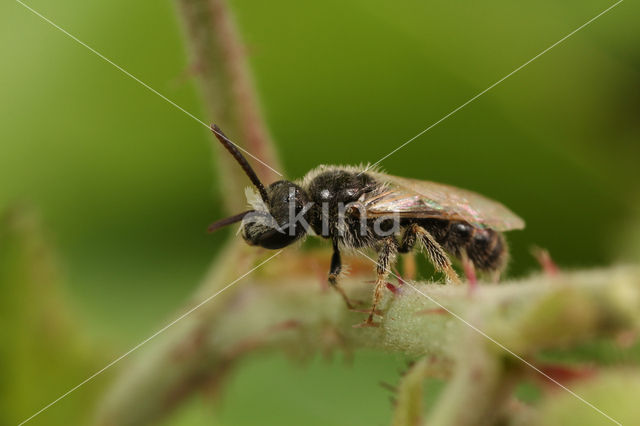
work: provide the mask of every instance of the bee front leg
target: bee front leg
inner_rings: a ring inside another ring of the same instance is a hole
[[[372,307],[369,316],[364,325],[371,326],[375,325],[373,322],[373,317],[376,312],[376,309],[381,300],[391,265],[395,258],[398,251],[398,246],[396,241],[392,236],[383,240],[378,250],[378,256],[376,272],[377,272],[377,277],[374,291]]]
[[[343,288],[339,286],[338,282],[338,278],[342,269],[341,257],[337,241],[333,241],[333,252],[328,280],[329,284],[341,295],[346,304],[348,309],[354,309],[353,305],[346,294]]]

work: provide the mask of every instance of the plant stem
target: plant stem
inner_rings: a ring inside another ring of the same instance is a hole
[[[450,424],[471,425],[487,421],[504,412],[517,379],[524,374],[538,374],[524,363],[453,316],[434,311],[435,303],[404,285],[398,295],[387,294],[381,307],[385,312],[377,328],[354,328],[365,316],[348,310],[335,292],[320,293],[317,281],[309,279],[309,272],[323,262],[310,256],[299,258],[295,252],[283,254],[279,262],[268,263],[233,292],[224,293],[153,342],[123,374],[102,405],[98,425],[146,424],[162,417],[191,394],[201,389],[219,389],[220,380],[234,363],[248,353],[258,350],[278,350],[295,357],[307,357],[319,352],[370,348],[428,357],[439,365],[451,365],[452,377],[427,420],[429,424]],[[610,337],[622,330],[640,329],[640,272],[635,268],[561,274],[556,278],[536,276],[525,281],[481,286],[472,298],[463,287],[414,283],[421,291],[525,359],[546,348],[573,345],[598,337]],[[357,275],[343,283],[351,298],[358,300],[369,298],[371,289],[365,277]],[[417,419],[411,386],[402,397],[408,404],[398,406],[407,411],[408,418]],[[231,261],[230,254],[220,260],[210,280],[215,283],[222,279],[224,266]],[[558,339],[558,324],[568,331]]]
[[[225,0],[177,0],[177,6],[181,16],[194,72],[197,76],[201,95],[210,116],[235,143],[241,146],[275,170],[282,170],[272,142],[261,114],[257,97],[250,74],[245,52],[232,18],[231,12]],[[236,212],[245,206],[243,187],[247,185],[247,180],[238,166],[222,150],[218,150],[219,163],[221,182],[219,186],[224,198],[226,208],[230,211]],[[266,184],[276,180],[279,176],[260,162],[251,161],[257,173]]]

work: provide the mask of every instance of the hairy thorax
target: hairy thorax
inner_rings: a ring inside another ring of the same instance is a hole
[[[312,171],[304,180],[309,197],[313,204],[309,211],[309,223],[315,233],[322,237],[336,240],[345,247],[360,247],[374,245],[376,238],[371,228],[371,224],[366,218],[363,203],[367,197],[378,191],[381,185],[369,175],[354,168],[328,168]]]

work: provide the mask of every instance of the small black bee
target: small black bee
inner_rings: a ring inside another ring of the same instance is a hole
[[[377,253],[377,277],[371,311],[364,325],[373,325],[373,316],[380,301],[390,268],[398,253],[408,253],[418,245],[424,249],[435,268],[445,273],[450,280],[456,283],[461,282],[451,265],[448,253],[482,271],[498,276],[505,266],[508,258],[508,249],[502,231],[525,228],[523,220],[499,203],[472,192],[433,182],[396,177],[362,167],[322,165],[311,171],[300,181],[277,181],[265,188],[243,155],[218,127],[213,125],[212,130],[218,139],[240,164],[259,193],[247,188],[246,195],[252,209],[214,223],[208,228],[211,232],[224,226],[242,221],[241,233],[247,244],[272,249],[279,249],[294,243],[309,233],[331,240],[333,251],[328,279],[330,284],[339,291],[351,308],[349,300],[338,285],[338,278],[342,270],[340,249],[374,248]]]

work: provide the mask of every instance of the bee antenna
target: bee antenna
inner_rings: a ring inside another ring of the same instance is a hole
[[[254,212],[254,210],[250,210],[243,212],[230,217],[219,220],[211,224],[208,228],[208,232],[211,233],[221,228],[232,224],[240,221],[248,214]]]
[[[269,204],[268,196],[265,188],[252,168],[246,159],[239,150],[237,145],[227,138],[217,125],[212,124],[211,129],[222,145],[227,149],[240,165],[251,181],[258,190],[263,201],[267,204]]]

